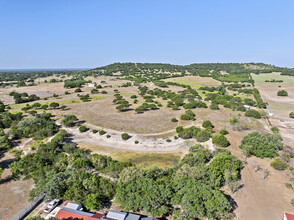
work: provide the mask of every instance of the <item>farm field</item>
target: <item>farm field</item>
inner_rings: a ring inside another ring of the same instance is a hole
[[[276,126],[281,130],[281,134],[285,141],[285,145],[293,146],[294,142],[294,120],[289,118],[289,113],[294,111],[294,77],[280,75],[280,73],[273,73],[269,74],[258,75],[252,74],[253,78],[256,82],[256,88],[259,90],[264,101],[268,103],[268,109],[272,110],[273,115],[270,119],[271,123]],[[288,92],[288,96],[284,97],[276,95],[279,90],[285,90]],[[270,79],[283,80],[283,83],[275,83],[265,82],[265,80],[272,80]]]

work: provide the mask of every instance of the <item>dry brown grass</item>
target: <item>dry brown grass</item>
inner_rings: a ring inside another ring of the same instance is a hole
[[[23,209],[25,206],[29,204],[28,199],[29,192],[33,186],[33,179],[25,180],[21,179],[15,180],[11,179],[11,173],[7,166],[12,162],[13,158],[9,153],[6,153],[3,158],[0,159],[0,163],[1,167],[4,167],[4,172],[2,176],[2,180],[0,183],[0,218],[4,220],[5,219],[10,219]]]

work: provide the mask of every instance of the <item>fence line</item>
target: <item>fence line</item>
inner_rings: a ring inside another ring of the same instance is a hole
[[[10,220],[20,220],[22,219],[33,210],[36,206],[38,204],[44,199],[45,195],[45,193],[44,193],[39,196],[33,201],[29,204],[21,211],[15,216]]]

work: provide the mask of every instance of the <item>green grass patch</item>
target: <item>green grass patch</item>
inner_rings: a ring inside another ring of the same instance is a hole
[[[282,85],[282,86],[289,85],[294,85],[294,77],[292,76],[280,75],[280,73],[276,72],[272,73],[260,74],[251,74],[253,79],[255,80],[255,83],[260,84],[265,84],[269,86]],[[279,80],[283,80],[283,83],[276,82],[270,83],[272,82],[265,82],[265,80],[270,80],[272,79]]]
[[[123,161],[129,161],[137,165],[139,165],[147,167],[154,167],[156,166],[160,168],[164,168],[171,167],[177,164],[180,159],[180,155],[171,153],[164,153],[166,154],[160,153],[141,153],[130,152],[126,153],[120,153],[113,155],[113,158]]]

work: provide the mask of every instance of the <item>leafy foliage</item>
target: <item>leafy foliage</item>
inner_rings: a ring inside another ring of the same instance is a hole
[[[245,112],[245,114],[246,117],[252,117],[258,119],[262,118],[261,117],[261,115],[259,111],[252,109],[251,109]]]
[[[229,141],[227,139],[224,135],[218,134],[220,135],[216,135],[212,136],[212,143],[220,147],[227,147],[229,145]]]
[[[261,158],[267,157],[272,158],[278,156],[278,150],[280,150],[284,147],[281,141],[281,137],[277,135],[268,133],[264,134],[261,134],[257,132],[254,132],[249,134],[243,138],[240,146],[238,147],[245,150],[247,155],[254,155]]]
[[[277,95],[280,96],[288,96],[288,92],[285,90],[281,90],[277,92]]]
[[[277,170],[281,170],[279,171],[285,170],[289,166],[287,162],[281,160],[283,159],[279,158],[275,158],[274,161],[272,161],[270,165],[276,169]]]

